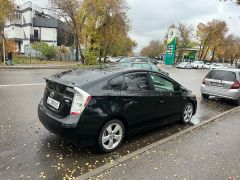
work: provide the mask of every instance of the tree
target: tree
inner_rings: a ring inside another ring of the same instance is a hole
[[[191,43],[192,38],[192,34],[193,30],[191,26],[188,26],[185,24],[180,23],[177,27],[178,32],[177,37],[177,44],[178,54],[177,59],[179,60],[183,58],[183,49],[186,48],[191,47],[192,43]]]
[[[206,23],[208,24],[200,23],[198,24],[197,29],[197,34],[196,34],[200,48],[199,57],[200,60],[205,60],[205,59],[211,49],[214,53],[215,52],[217,47],[221,45],[221,43],[224,39],[227,32],[228,32],[228,28],[226,23],[225,21],[217,20],[213,20],[213,21]]]
[[[237,5],[240,5],[240,0],[232,0],[230,1],[235,1],[233,2]],[[225,1],[225,2],[230,0],[219,0],[221,1]]]
[[[137,43],[133,40],[130,38],[126,36],[121,37],[116,43],[115,42],[111,48],[110,54],[115,57],[118,56],[132,56],[133,52],[133,50],[137,45]]]
[[[118,42],[123,42],[125,37],[126,43],[128,38],[129,24],[127,16],[127,6],[125,0],[101,0],[103,1],[95,0],[85,0],[83,9],[85,13],[86,17],[86,21],[84,29],[83,34],[85,41],[85,46],[88,52],[98,51],[99,57],[100,62],[103,56],[105,61],[108,54],[109,55],[112,49],[117,46]]]
[[[6,19],[11,17],[11,16],[14,12],[14,6],[11,0],[0,0],[0,58],[2,58],[3,52],[2,41],[4,37],[4,22]]]
[[[235,36],[231,34],[227,36],[224,41],[224,45],[221,48],[221,56],[222,56],[221,58],[226,60],[230,62],[232,65],[234,61],[234,60],[238,60],[240,57],[240,39],[239,37],[235,37]]]
[[[53,11],[55,12],[57,16],[64,19],[68,24],[71,31],[74,36],[74,42],[76,50],[76,61],[79,61],[79,48],[82,61],[84,61],[84,57],[81,50],[81,37],[80,35],[85,22],[86,17],[85,15],[81,13],[82,1],[83,0],[50,0],[50,3],[51,1]]]
[[[143,48],[141,51],[141,55],[144,56],[152,58],[158,57],[162,54],[164,50],[164,46],[159,40],[155,40],[154,42],[154,40],[150,42],[148,46]]]

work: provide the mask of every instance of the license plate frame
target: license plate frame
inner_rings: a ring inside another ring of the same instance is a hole
[[[215,82],[211,82],[211,86],[216,87],[220,87],[220,88],[224,87],[224,84]]]
[[[59,110],[60,106],[60,102],[50,97],[48,97],[47,100],[47,104],[54,108],[54,109]]]

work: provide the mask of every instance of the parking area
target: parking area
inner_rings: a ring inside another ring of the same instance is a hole
[[[0,130],[0,176],[4,179],[35,179],[42,178],[53,179],[72,178],[80,175],[104,164],[108,163],[117,158],[125,155],[145,146],[182,130],[190,126],[190,125],[175,124],[171,125],[127,139],[122,146],[116,152],[109,154],[97,154],[93,148],[80,148],[75,146],[68,142],[63,140],[48,132],[40,123],[37,116],[37,106],[43,95],[44,87],[44,82],[43,77],[53,74],[62,70],[0,70]],[[212,98],[208,100],[202,100],[200,93],[201,82],[209,70],[185,70],[167,67],[163,70],[169,72],[170,76],[187,88],[191,90],[197,95],[198,103],[198,111],[191,124],[198,124],[198,123],[234,107],[232,102],[223,101]]]

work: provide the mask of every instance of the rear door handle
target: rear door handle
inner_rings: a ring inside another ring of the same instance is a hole
[[[124,101],[127,103],[132,103],[134,101],[130,98],[124,98]]]
[[[163,99],[164,98],[157,98],[157,104],[161,104],[165,102]]]

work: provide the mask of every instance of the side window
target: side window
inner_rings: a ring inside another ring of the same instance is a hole
[[[148,76],[146,73],[138,73],[134,74],[131,74],[125,75],[124,80],[125,78],[125,84],[124,82],[123,90],[130,91],[139,91],[150,90],[150,86]]]
[[[119,77],[113,79],[109,81],[108,82],[108,90],[112,90],[119,91],[122,89],[123,80],[123,76],[119,76]]]
[[[146,64],[142,64],[143,68],[143,69],[147,69],[151,70],[151,68],[149,64],[145,63]]]
[[[161,76],[156,75],[152,74],[151,77],[151,78],[153,81],[154,86],[155,90],[155,91],[164,92],[173,92],[174,90],[174,84],[170,81],[161,77]]]
[[[143,69],[142,64],[133,64],[133,67],[136,68],[142,69],[142,67]]]
[[[153,71],[158,72],[159,70],[157,66],[151,63],[150,64],[150,65]]]

